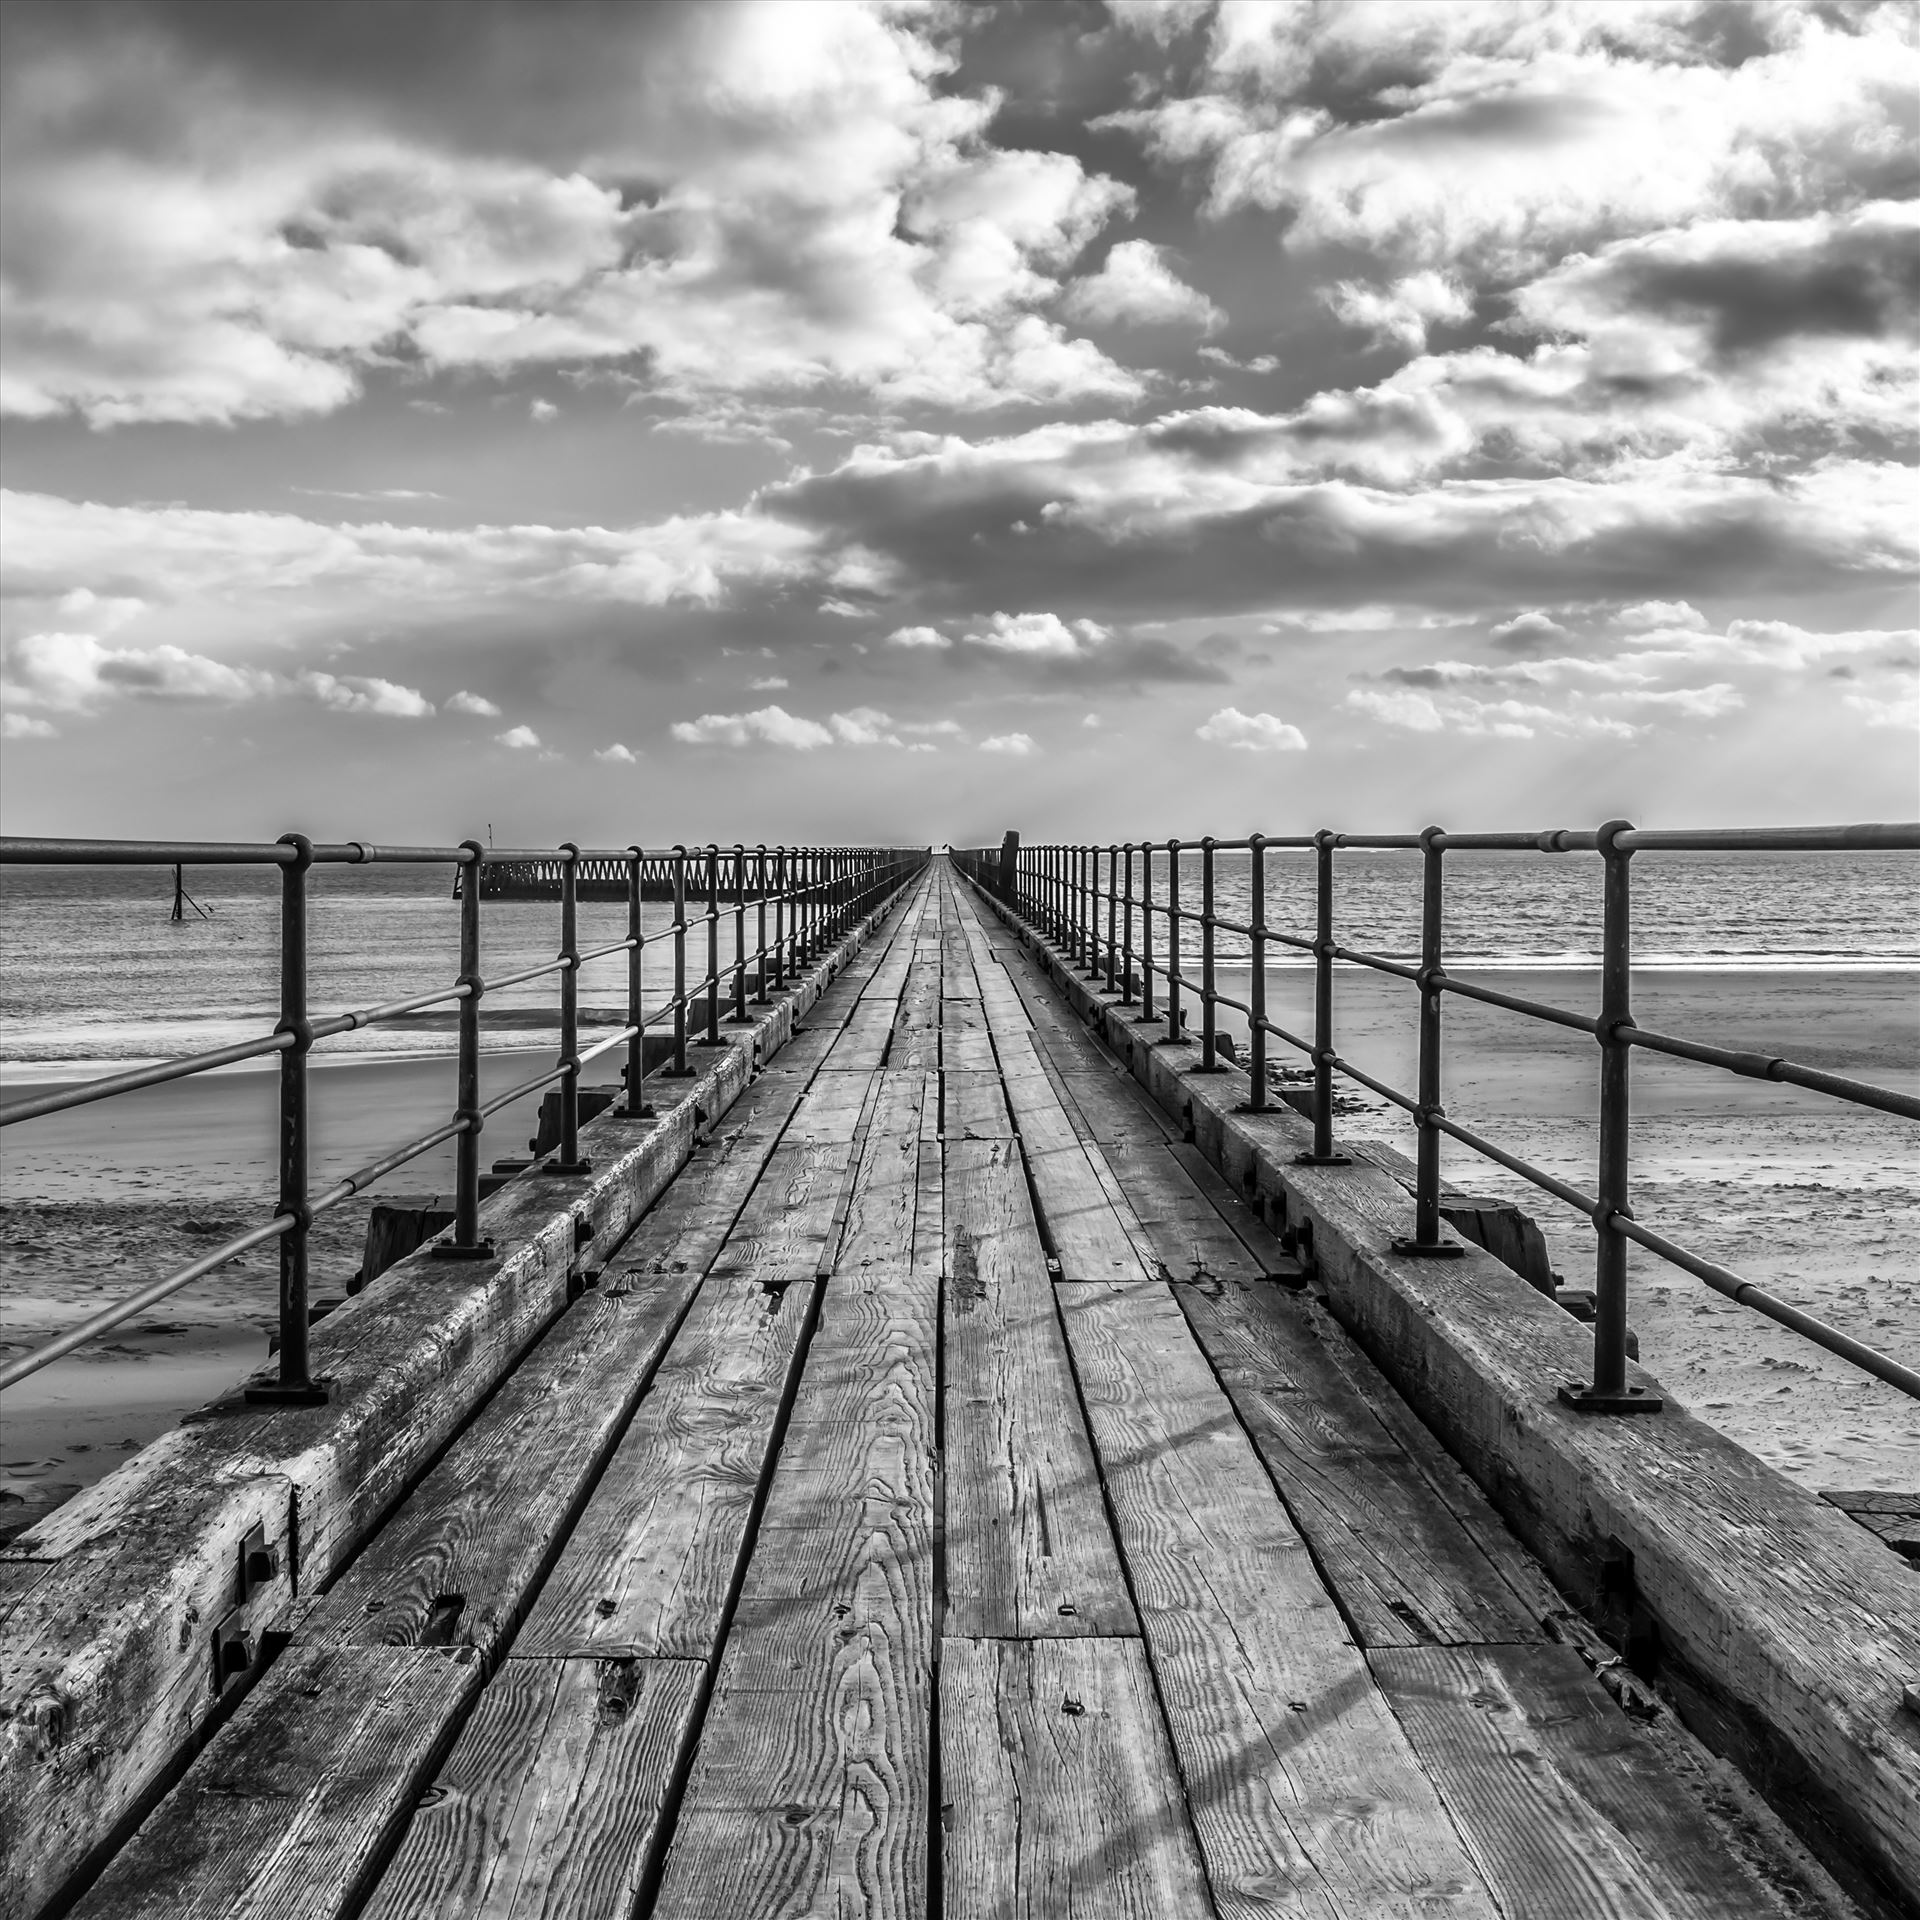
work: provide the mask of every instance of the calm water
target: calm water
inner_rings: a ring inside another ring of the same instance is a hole
[[[188,888],[213,917],[170,923],[171,875],[167,870],[0,869],[0,1064],[15,1081],[82,1064],[121,1063],[216,1047],[272,1028],[277,990],[277,877],[240,869],[188,870]],[[1780,856],[1641,855],[1634,862],[1638,964],[1691,970],[1920,968],[1920,860],[1894,854]],[[448,984],[457,970],[457,917],[448,871],[381,867],[314,872],[310,1001],[316,1014],[372,1004]],[[1592,855],[1454,855],[1448,858],[1448,960],[1455,966],[1581,968],[1598,963],[1600,866]],[[1342,940],[1390,956],[1414,956],[1421,908],[1419,855],[1352,853],[1339,856],[1336,921]],[[484,918],[483,971],[496,976],[553,957],[559,936],[557,903],[489,903]],[[1311,856],[1268,855],[1268,921],[1276,929],[1308,933],[1313,912]],[[445,1025],[367,1030],[324,1042],[324,1054],[444,1053],[451,1037]],[[582,1006],[612,1012],[624,1006],[624,959],[617,955],[582,972]],[[1218,855],[1215,898],[1223,915],[1246,920],[1250,893],[1247,855]],[[583,903],[580,938],[586,947],[622,937],[625,908],[617,903]],[[557,984],[552,978],[489,995],[490,1008],[551,1009]],[[666,943],[647,954],[649,1004],[666,995],[671,956]],[[1199,854],[1182,855],[1182,904],[1200,905]],[[690,937],[689,974],[704,972],[704,930]],[[1219,959],[1245,956],[1245,941],[1221,934]],[[650,933],[669,924],[669,906],[647,905]],[[1165,854],[1155,858],[1154,896],[1166,900]],[[731,924],[722,923],[721,957],[732,955]],[[540,1044],[544,1034],[514,1032],[517,1044]]]
[[[188,869],[187,890],[212,916],[171,923],[171,869],[0,869],[0,1071],[17,1081],[220,1047],[271,1030],[278,1018],[278,875],[238,869]],[[375,866],[366,870],[314,869],[310,894],[309,1006],[316,1017],[450,986],[458,971],[458,907],[451,893],[451,870]],[[559,936],[558,902],[488,902],[483,910],[482,975],[501,976],[555,957]],[[440,1054],[451,1049],[452,1005],[415,1024],[364,1029],[324,1041],[317,1057]],[[613,1013],[626,1005],[626,956],[615,954],[582,969],[582,1008]],[[580,945],[589,948],[625,937],[625,904],[583,902],[580,909]],[[557,1003],[558,976],[488,992],[488,1009],[553,1010]],[[671,993],[671,947],[666,942],[644,954],[648,1006]],[[689,935],[688,977],[705,975],[705,928]],[[671,924],[670,903],[647,903],[643,920],[650,936]],[[509,1036],[514,1045],[544,1044],[552,1034],[519,1023]],[[731,921],[719,929],[722,961],[733,955]],[[756,944],[752,908],[748,909],[748,947]]]

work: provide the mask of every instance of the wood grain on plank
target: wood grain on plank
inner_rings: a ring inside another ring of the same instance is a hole
[[[1211,1920],[1214,1911],[1145,1658],[1138,1641],[1108,1639],[1009,1641],[947,1638],[942,1644],[940,1683],[944,1911],[949,1920],[1047,1920],[1085,1913],[1121,1920]]]
[[[663,1807],[681,1755],[691,1739],[705,1668],[692,1660],[508,1660],[488,1685],[364,1910],[365,1920],[613,1920],[627,1920],[657,1853]]]
[[[873,1074],[823,1071],[804,1096],[708,1273],[715,1282],[777,1285],[814,1276],[827,1256],[851,1167],[855,1136]]]
[[[655,1913],[662,1920],[852,1913],[906,1915],[924,1912],[932,1707],[932,1552],[938,1273],[912,1273],[901,1263],[840,1272],[829,1283],[685,1791]]]
[[[937,1104],[937,1090],[926,1076],[910,1070],[889,1069],[877,1075],[851,1182],[833,1268],[837,1273],[858,1272],[871,1267],[903,1269],[910,1265],[922,1185],[920,1151],[925,1107]]]
[[[1276,1289],[1229,1280],[1177,1290],[1180,1304],[1362,1644],[1369,1647],[1542,1641],[1539,1614],[1508,1584],[1360,1395],[1324,1345],[1305,1301]]]
[[[949,1070],[943,1073],[941,1087],[944,1133],[951,1139],[1009,1138],[1014,1130],[1001,1079],[996,1072]]]
[[[823,1062],[825,1071],[872,1072],[882,1066],[892,1037],[896,1000],[890,995],[882,998],[863,998],[856,1005]]]
[[[479,1657],[470,1650],[331,1646],[292,1650],[281,1659],[118,1854],[75,1912],[89,1920],[236,1920],[255,1915],[326,1916],[351,1912],[373,1865],[405,1819],[480,1680]]]
[[[1315,1897],[1327,1912],[1495,1917],[1498,1910],[1373,1678],[1166,1285],[1138,1283],[1058,1288],[1077,1372],[1211,1884],[1225,1912],[1250,1915],[1309,1911]]]
[[[1112,1635],[1138,1631],[1111,1537],[1015,1141],[948,1139],[944,1156],[948,1261],[944,1308],[946,1377],[946,1597],[951,1631],[965,1636]]]
[[[941,1032],[941,1066],[944,1071],[977,1072],[997,1072],[997,1065],[992,1036],[985,1028],[975,1029],[948,1026],[943,1020]]]
[[[685,1274],[582,1298],[513,1373],[337,1583],[307,1608],[296,1635],[304,1642],[400,1646],[471,1645],[489,1659],[518,1618],[543,1565],[552,1555],[586,1485],[637,1399],[698,1284],[698,1275]]]
[[[1751,1872],[1674,1782],[1645,1739],[1568,1646],[1391,1649],[1372,1655],[1371,1665],[1493,1888],[1511,1913],[1537,1920],[1754,1920],[1788,1911]]]
[[[536,1599],[513,1647],[516,1657],[614,1656],[708,1658],[713,1651],[744,1547],[748,1519],[767,1464],[776,1416],[812,1306],[815,1282],[772,1288],[704,1286]]]
[[[1045,1081],[1011,1080],[1006,1083],[1041,1222],[1059,1263],[1059,1278],[1068,1281],[1158,1278],[1158,1259],[1125,1194],[1103,1161],[1096,1167]],[[1022,1097],[1037,1086],[1044,1098]]]

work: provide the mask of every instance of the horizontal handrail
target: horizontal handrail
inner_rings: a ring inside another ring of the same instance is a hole
[[[734,1018],[745,1020],[750,970],[757,1004],[891,899],[926,862],[925,848],[684,844],[665,848],[495,850],[470,839],[457,847],[322,843],[291,834],[276,842],[0,838],[0,866],[265,866],[279,871],[281,1008],[275,1032],[218,1049],[162,1061],[0,1105],[0,1124],[14,1124],[266,1055],[280,1060],[280,1196],[274,1218],[94,1315],[0,1369],[0,1386],[11,1385],[268,1239],[281,1242],[280,1379],[274,1387],[249,1388],[250,1397],[306,1402],[325,1394],[308,1372],[306,1247],[310,1222],[438,1145],[457,1144],[453,1227],[436,1251],[475,1258],[492,1251],[479,1234],[479,1138],[489,1116],[548,1087],[560,1086],[560,1146],[550,1163],[557,1172],[587,1172],[579,1150],[579,1076],[585,1065],[624,1044],[628,1118],[651,1118],[645,1097],[647,1029],[672,1022],[672,1073],[685,1074],[690,1016],[703,999],[707,1042],[718,1044],[721,993],[731,979]],[[373,1006],[310,1019],[307,1007],[306,875],[317,865],[448,864],[472,874],[535,867],[538,887],[554,886],[561,909],[560,951],[555,958],[490,980],[479,969],[482,899],[502,896],[486,884],[460,886],[460,974],[451,984]],[[455,1111],[449,1120],[340,1178],[316,1197],[308,1197],[307,1066],[316,1042],[448,1003],[459,1007]],[[557,975],[559,1043],[555,1065],[487,1099],[480,1097],[482,1000],[502,989]],[[582,1049],[577,977],[584,966],[625,953],[628,964],[626,1020]],[[625,936],[582,951],[576,910],[583,883],[620,890],[629,911]],[[673,950],[674,994],[664,1004],[646,1007],[642,967],[645,948],[666,944]],[[673,888],[673,921],[649,937],[641,920],[641,902],[664,878]],[[706,971],[689,986],[685,942],[700,925],[707,930]],[[732,961],[719,959],[718,925],[731,914],[736,927]],[[757,943],[748,946],[748,906],[756,916]]]
[[[1751,1049],[1722,1047],[1642,1027],[1631,1016],[1631,860],[1635,853],[1920,851],[1920,823],[1655,831],[1616,821],[1594,829],[1373,834],[1324,829],[1314,834],[1033,845],[955,851],[961,871],[1034,921],[1061,949],[1151,1022],[1165,1021],[1168,1040],[1186,1038],[1182,995],[1197,992],[1202,1012],[1200,1070],[1218,1070],[1217,1012],[1225,1006],[1247,1015],[1251,1108],[1267,1107],[1266,1042],[1271,1036],[1305,1054],[1313,1069],[1311,1161],[1340,1164],[1331,1133],[1333,1079],[1337,1073],[1414,1118],[1418,1140],[1414,1233],[1400,1248],[1410,1254],[1450,1251],[1440,1238],[1439,1142],[1447,1137],[1505,1168],[1588,1217],[1597,1236],[1594,1378],[1568,1400],[1589,1411],[1637,1411],[1659,1403],[1625,1382],[1626,1246],[1631,1241],[1909,1394],[1920,1395],[1915,1371],[1633,1220],[1629,1204],[1629,1062],[1635,1048],[1909,1119],[1920,1119],[1920,1096]],[[1449,974],[1444,967],[1444,862],[1453,853],[1598,854],[1604,879],[1600,1014],[1591,1017]],[[1449,1117],[1441,1103],[1441,1009],[1449,994],[1583,1034],[1595,1042],[1601,1061],[1599,1193],[1592,1197]],[[1412,852],[1422,856],[1422,940],[1417,963],[1350,947],[1334,938],[1334,855],[1342,850]],[[1419,1091],[1411,1094],[1361,1069],[1334,1046],[1333,977],[1338,963],[1410,983],[1420,998]],[[1316,927],[1311,937],[1268,925],[1264,860],[1269,853],[1312,853],[1316,864]],[[1273,1023],[1265,1014],[1266,956],[1276,947],[1309,954],[1314,966],[1315,1031],[1310,1041]],[[1253,909],[1247,921],[1220,914],[1214,901],[1218,857],[1246,854]],[[1215,972],[1221,933],[1249,941],[1251,987],[1246,1001],[1221,990]],[[1182,946],[1196,927],[1202,948],[1199,979],[1184,971]],[[1192,859],[1199,861],[1200,906],[1181,897]],[[1165,983],[1164,1017],[1155,1007],[1157,983]]]

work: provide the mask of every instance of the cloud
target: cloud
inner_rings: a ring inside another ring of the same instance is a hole
[[[617,742],[594,752],[594,759],[603,762],[624,765],[636,765],[638,756],[630,749],[623,744]]]
[[[463,689],[450,696],[444,703],[445,712],[482,717],[500,717],[502,709],[489,699]]]
[[[542,745],[536,730],[522,723],[494,736],[497,743],[511,750],[535,750]]]
[[[1212,332],[1226,317],[1205,294],[1181,281],[1167,264],[1163,250],[1146,240],[1124,240],[1113,246],[1098,273],[1072,281],[1062,302],[1062,312],[1085,324],[1109,326],[1188,325]]]
[[[379,677],[338,676],[309,669],[298,674],[296,684],[301,695],[335,711],[414,719],[431,715],[435,708],[419,691]]]
[[[1562,643],[1568,638],[1568,631],[1541,610],[1524,611],[1493,627],[1491,631],[1495,641],[1509,650],[1520,652]]]
[[[547,425],[559,416],[559,408],[555,404],[539,397],[529,400],[529,416],[536,425]]]
[[[1325,295],[1332,312],[1345,323],[1368,332],[1377,346],[1396,345],[1416,352],[1425,350],[1429,328],[1436,323],[1461,323],[1472,316],[1472,298],[1461,284],[1436,271],[1426,270],[1400,278],[1384,291],[1344,279]]]
[[[1704,629],[1708,624],[1705,616],[1685,601],[1656,601],[1644,602],[1622,608],[1612,616],[1615,624],[1624,630],[1638,632],[1657,628]]]
[[[0,712],[0,739],[56,738],[59,730],[46,720],[9,709]]]
[[[1031,736],[1023,732],[1014,732],[1006,734],[987,737],[979,742],[979,751],[1016,756],[1029,756],[1037,751],[1036,743]]]
[[[1089,713],[1084,715],[1080,723],[1083,729],[1098,730],[1103,727],[1102,717],[1097,713]]]
[[[1110,116],[1107,124],[1133,128],[1164,163],[1205,172],[1211,211],[1285,210],[1290,252],[1335,244],[1404,264],[1518,278],[1561,253],[1709,216],[1784,218],[1892,192],[1911,179],[1907,120],[1914,84],[1914,53],[1902,9],[1663,5],[1518,6],[1495,0],[1395,0],[1395,5],[1218,8],[1192,90]]]
[[[829,724],[836,738],[844,744],[856,746],[888,745],[899,746],[902,742],[894,729],[895,723],[889,714],[871,707],[860,707],[845,713],[836,712],[830,716]]]
[[[939,650],[951,647],[952,641],[933,627],[921,625],[898,628],[886,636],[886,644],[893,647],[912,650]]]
[[[166,644],[147,649],[109,647],[91,634],[54,631],[27,634],[8,647],[0,682],[8,699],[17,705],[78,713],[116,696],[179,702],[241,703],[277,691],[281,685],[272,675],[240,668]]]
[[[1247,714],[1230,705],[1219,710],[1195,730],[1197,737],[1212,744],[1250,751],[1297,751],[1306,749],[1307,739],[1298,728],[1266,712]]]
[[[601,367],[677,400],[853,391],[960,408],[1138,395],[1139,379],[1039,313],[1080,251],[1133,195],[1064,152],[995,147],[996,93],[958,91],[942,17],[895,8],[779,4],[598,11],[591,33],[492,8],[482,20],[425,12],[396,32],[381,9],[325,8],[326,44],[305,23],[271,38],[235,28],[226,10],[150,9],[112,37],[52,9],[10,51],[4,104],[10,337],[0,408],[33,417],[74,411],[99,427],[144,420],[219,423],[328,413],[355,400],[371,370],[399,362],[440,370]]]
[[[999,653],[1067,660],[1082,658],[1112,637],[1110,631],[1089,620],[1077,620],[1070,626],[1049,612],[1010,615],[996,612],[982,630],[964,634],[965,643]]]
[[[806,751],[834,744],[835,734],[817,722],[791,715],[776,704],[750,712],[734,714],[708,713],[691,722],[675,722],[669,731],[674,739],[688,745],[722,745],[735,748],[763,745]]]
[[[790,684],[787,678],[779,675],[762,675],[749,680],[748,687],[750,691],[775,691],[786,690]]]

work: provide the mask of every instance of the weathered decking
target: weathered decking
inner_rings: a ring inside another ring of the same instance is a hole
[[[102,1915],[911,1916],[1374,1916],[1740,1920],[1811,1911],[1758,1839],[1732,1840],[1671,1731],[1624,1712],[1608,1658],[1452,1461],[1308,1293],[1291,1258],[1053,995],[1025,953],[938,865],[729,1111],[584,1296],[563,1312],[333,1585],[298,1607],[288,1647],[111,1862],[77,1911]]]

